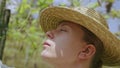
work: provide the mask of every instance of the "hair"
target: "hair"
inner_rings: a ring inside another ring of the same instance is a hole
[[[95,46],[96,50],[96,52],[92,60],[92,63],[90,64],[90,68],[102,68],[102,60],[101,59],[104,49],[103,43],[96,35],[86,28],[82,26],[80,28],[83,30],[85,34],[84,35],[83,40],[89,44],[91,44]]]

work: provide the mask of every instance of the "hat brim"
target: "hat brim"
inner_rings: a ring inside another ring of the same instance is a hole
[[[41,27],[42,28],[44,32],[46,32],[55,28],[60,24],[58,23],[64,20],[73,22],[79,24],[83,26],[92,32],[99,38],[100,38],[103,43],[104,43],[104,47],[105,49],[104,54],[101,59],[102,59],[104,65],[114,66],[119,65],[120,65],[120,40],[111,33],[108,29],[108,28],[101,24],[100,23],[99,21],[95,20],[95,19],[88,16],[81,12],[79,12],[75,10],[69,8],[59,7],[51,7],[47,8],[40,13],[40,19],[39,19]]]

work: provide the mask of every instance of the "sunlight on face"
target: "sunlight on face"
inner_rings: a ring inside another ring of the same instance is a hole
[[[42,58],[48,62],[53,63],[70,63],[74,61],[75,61],[77,56],[84,44],[83,40],[82,40],[84,33],[80,28],[81,27],[77,24],[68,22],[62,22],[57,28],[51,31],[48,31],[46,34],[47,38],[44,43],[43,46],[44,48],[42,52],[41,53]]]

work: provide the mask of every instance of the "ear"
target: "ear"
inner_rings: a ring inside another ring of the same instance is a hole
[[[79,53],[78,57],[80,58],[78,59],[85,60],[83,59],[88,59],[93,57],[96,51],[96,49],[94,45],[90,44],[89,45],[85,45]]]

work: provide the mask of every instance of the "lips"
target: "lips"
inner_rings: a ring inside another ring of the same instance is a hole
[[[44,41],[43,46],[50,46],[50,44],[46,42],[45,43]]]

